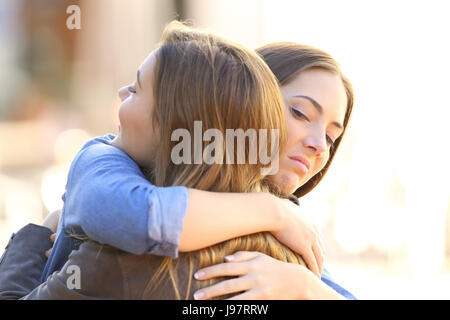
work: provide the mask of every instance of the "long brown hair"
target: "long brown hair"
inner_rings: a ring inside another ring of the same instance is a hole
[[[287,138],[285,110],[277,80],[265,63],[255,52],[212,34],[196,30],[178,22],[172,22],[166,29],[156,55],[153,88],[155,97],[153,120],[162,137],[151,176],[155,185],[162,186],[180,185],[203,190],[226,192],[241,192],[272,191],[277,189],[259,171],[263,167],[260,163],[252,164],[175,164],[171,159],[171,151],[176,143],[169,138],[175,129],[183,128],[194,135],[194,121],[202,121],[203,129],[217,129],[225,135],[227,129],[279,129],[279,149],[285,145]],[[161,264],[148,284],[144,296],[157,294],[158,286],[169,279],[174,290],[174,296],[178,299],[191,298],[194,289],[219,281],[220,279],[198,282],[192,280],[194,265],[199,268],[222,262],[225,256],[240,250],[257,250],[287,262],[302,263],[300,256],[281,244],[270,233],[264,232],[237,238],[200,250],[188,253],[180,253],[178,259],[164,258]],[[189,267],[181,280],[177,275],[183,263]],[[270,149],[278,144],[267,135],[266,142]],[[249,143],[245,149],[246,158],[249,159]],[[210,219],[214,219],[213,208]]]
[[[313,68],[319,68],[340,76],[346,91],[347,99],[347,108],[343,124],[344,130],[340,137],[334,142],[330,150],[330,155],[328,160],[323,169],[313,176],[310,180],[300,187],[294,192],[294,196],[301,197],[309,192],[321,181],[328,169],[334,157],[342,139],[350,118],[353,109],[354,95],[352,86],[349,80],[344,76],[338,63],[331,55],[319,49],[306,45],[290,42],[273,43],[260,47],[256,51],[263,59],[275,75],[279,82],[280,86],[286,85],[298,76],[302,71]]]
[[[227,129],[241,129],[245,131],[249,129],[277,129],[279,134],[278,141],[271,141],[271,136],[264,140],[268,145],[268,149],[285,145],[287,138],[285,112],[276,78],[258,55],[242,46],[210,33],[191,28],[179,22],[172,22],[165,30],[156,57],[153,86],[155,103],[153,118],[155,127],[159,128],[160,136],[167,139],[161,139],[156,158],[154,172],[154,183],[159,186],[181,185],[210,191],[248,192],[257,190],[265,177],[260,174],[261,162],[252,165],[222,164],[175,164],[171,159],[171,153],[177,142],[170,139],[172,132],[177,129],[185,129],[193,136],[195,130],[194,121],[201,121],[203,131],[216,128],[225,138]],[[222,162],[228,162],[224,152]],[[248,157],[249,150],[247,143],[245,152]],[[279,150],[275,150],[271,155],[275,157]],[[203,141],[203,150],[209,142]],[[227,150],[224,139],[223,150]]]

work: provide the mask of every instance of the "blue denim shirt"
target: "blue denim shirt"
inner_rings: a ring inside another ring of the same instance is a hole
[[[43,281],[53,272],[60,269],[67,260],[71,251],[79,245],[77,241],[67,236],[71,234],[87,235],[91,239],[101,243],[107,244],[131,253],[138,254],[148,253],[176,258],[178,254],[179,240],[187,207],[187,188],[181,186],[165,187],[156,187],[147,180],[138,166],[126,153],[119,149],[110,145],[115,136],[110,134],[89,140],[78,153],[72,163],[69,172],[65,192],[63,196],[64,204],[54,246],[44,270]]]

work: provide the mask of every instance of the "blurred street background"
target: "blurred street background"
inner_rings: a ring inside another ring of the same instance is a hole
[[[0,0],[0,253],[6,245],[10,235],[28,223],[40,223],[48,213],[61,207],[67,172],[74,155],[86,140],[94,136],[117,132],[119,99],[117,92],[119,88],[134,81],[137,68],[155,46],[166,23],[176,18],[192,20],[196,26],[207,28],[254,49],[264,44],[277,41],[293,41],[315,46],[328,52],[337,59],[355,87],[356,100],[349,128],[332,165],[325,178],[313,192],[301,199],[301,204],[322,231],[326,247],[326,266],[338,282],[361,299],[450,299],[450,197],[449,186],[450,56],[448,0],[417,1],[297,0],[10,0]],[[79,5],[81,29],[69,29],[66,23],[71,13],[65,12],[70,5]]]

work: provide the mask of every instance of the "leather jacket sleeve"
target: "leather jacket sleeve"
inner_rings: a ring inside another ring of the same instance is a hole
[[[81,250],[75,250],[71,253],[67,262],[60,271],[55,272],[43,283],[39,282],[47,259],[44,252],[52,247],[50,237],[53,232],[48,228],[33,224],[28,224],[12,236],[0,260],[0,300],[35,299],[41,300],[92,299],[124,299],[124,284],[122,270],[118,263],[118,259],[120,250],[89,242],[81,246]],[[76,272],[79,272],[80,282],[76,282]]]
[[[123,273],[118,258],[121,254],[114,254],[121,251],[117,249],[102,245],[88,241],[81,245],[79,249],[72,251],[68,260],[61,270],[55,272],[48,277],[46,281],[38,286],[22,299],[27,300],[71,300],[124,299],[124,290],[127,286],[127,281],[124,280]],[[112,254],[107,252],[112,250]]]
[[[15,299],[19,299],[26,295],[40,284],[40,278],[47,259],[44,252],[52,247],[52,243],[50,239],[52,231],[45,227],[33,224],[28,224],[12,236],[0,260],[0,300]]]

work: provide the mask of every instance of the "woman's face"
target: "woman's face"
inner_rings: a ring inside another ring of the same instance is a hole
[[[343,133],[343,125],[347,104],[347,98],[344,86],[340,77],[323,69],[312,68],[301,72],[297,77],[287,84],[281,87],[281,91],[287,110],[288,141],[283,152],[280,156],[278,173],[271,177],[272,181],[280,187],[283,194],[291,194],[298,188],[304,184],[324,167],[327,162],[331,145]]]
[[[158,144],[157,130],[154,130],[152,120],[153,106],[154,104],[152,84],[155,59],[155,50],[143,62],[137,72],[137,78],[134,83],[119,90],[119,96],[122,102],[119,111],[119,118],[120,124],[119,133],[111,144],[126,152],[136,163],[142,167],[150,167],[154,158],[156,148]]]

